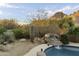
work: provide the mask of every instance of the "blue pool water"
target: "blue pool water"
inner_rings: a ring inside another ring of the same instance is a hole
[[[57,47],[52,47],[48,48],[43,52],[45,52],[47,56],[79,56],[79,47],[69,46],[60,46],[60,49],[55,48]]]

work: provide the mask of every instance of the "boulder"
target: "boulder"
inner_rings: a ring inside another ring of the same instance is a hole
[[[23,38],[24,39],[20,39],[19,41],[24,42],[27,40]]]

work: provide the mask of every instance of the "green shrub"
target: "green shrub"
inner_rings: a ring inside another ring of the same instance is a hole
[[[29,31],[25,30],[24,32],[23,30],[23,37],[27,39],[31,38],[30,37]]]
[[[4,27],[0,27],[0,44],[1,44],[5,41],[4,36],[4,34],[2,33],[6,32],[6,29]]]
[[[4,36],[3,34],[0,34],[0,44],[1,44],[5,41]]]
[[[66,34],[73,35],[79,35],[79,27],[77,27],[73,29],[70,29],[68,33]]]
[[[2,33],[6,31],[6,29],[4,27],[0,27],[0,34],[4,34]]]
[[[74,35],[79,35],[79,27],[78,27],[76,28],[75,28],[73,32],[76,34]]]
[[[30,38],[30,35],[28,30],[26,29],[27,30],[23,29],[25,30],[21,29],[13,29],[14,34],[17,39],[26,38]]]
[[[66,34],[62,34],[64,35],[61,35],[61,37],[60,41],[64,44],[69,44],[69,41]]]
[[[17,39],[23,38],[23,30],[19,29],[13,29],[14,34]]]
[[[77,43],[79,42],[79,27],[75,27],[75,28],[69,30],[68,34],[67,32],[66,34],[68,37],[69,41]]]

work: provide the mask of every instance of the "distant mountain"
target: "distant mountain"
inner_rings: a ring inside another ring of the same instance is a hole
[[[56,13],[52,16],[51,15],[50,19],[61,19],[65,16],[67,15],[62,12],[58,12]]]

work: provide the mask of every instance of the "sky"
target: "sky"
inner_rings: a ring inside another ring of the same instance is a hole
[[[45,10],[48,14],[48,16],[51,16],[57,12],[61,11],[65,13],[66,14],[70,14],[74,12],[75,11],[79,10],[79,4],[77,3],[0,3],[0,16],[1,20],[3,18],[11,18],[15,19],[19,22],[21,22],[26,23],[24,22],[29,23],[30,19],[33,17],[34,17],[35,14],[36,16],[37,10]]]

